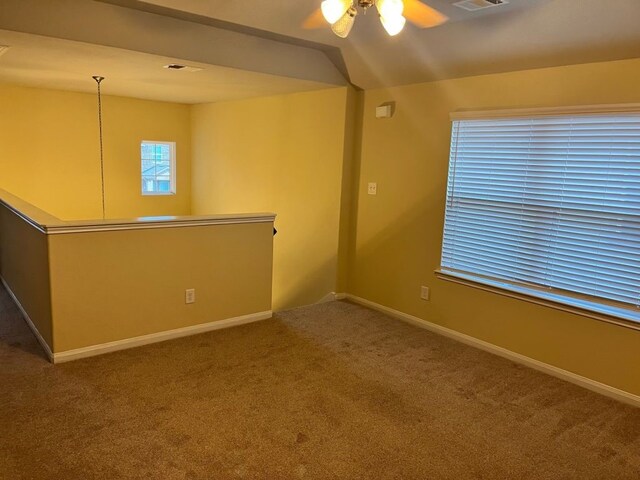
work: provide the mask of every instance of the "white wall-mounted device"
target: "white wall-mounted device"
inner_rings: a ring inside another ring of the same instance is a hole
[[[375,112],[376,118],[391,118],[392,116],[392,105],[390,104],[384,104],[377,107],[376,106]]]

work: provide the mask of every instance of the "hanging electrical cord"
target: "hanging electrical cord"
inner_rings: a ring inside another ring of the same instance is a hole
[[[101,83],[105,78],[101,76],[91,76],[96,81],[97,85],[98,107],[99,134],[100,154],[101,180],[102,218],[106,219],[105,198],[104,166],[103,141],[102,109],[101,96]]]

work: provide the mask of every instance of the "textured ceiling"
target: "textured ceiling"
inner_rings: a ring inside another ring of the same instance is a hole
[[[108,94],[154,100],[167,100],[180,103],[203,103],[320,89],[333,86],[329,84],[194,62],[186,62],[189,66],[203,69],[195,72],[170,70],[162,66],[173,63],[183,63],[180,59],[147,54],[126,50],[30,34],[0,30],[0,45],[12,45],[0,58],[0,82],[29,86],[94,93],[97,87],[91,76],[100,75],[106,77],[101,89]]]
[[[419,29],[409,24],[401,34],[393,38],[387,36],[374,14],[357,16],[351,35],[346,39],[337,38],[329,29],[307,30],[300,28],[304,18],[320,6],[320,0],[269,0],[256,2],[217,0],[145,0],[132,3],[165,7],[166,13],[185,12],[283,35],[338,47],[345,61],[350,81],[364,89],[495,72],[618,59],[640,57],[640,0],[513,0],[507,5],[469,12],[452,5],[458,0],[421,0],[451,17],[448,23],[432,29]]]
[[[424,31],[409,24],[398,37],[388,37],[374,14],[359,15],[349,39],[336,38],[328,27],[309,31],[300,25],[319,5],[321,0],[55,0],[0,0],[0,29],[6,31],[0,41],[13,46],[0,60],[0,81],[19,83],[39,82],[41,86],[76,89],[89,72],[109,72],[114,93],[145,98],[189,102],[212,101],[352,84],[366,89],[522,69],[640,57],[640,0],[510,0],[509,5],[469,13],[452,5],[457,0],[422,0],[451,17],[449,23]],[[206,70],[189,76],[158,70],[158,64],[167,60],[201,66]],[[13,31],[38,36],[31,40],[6,36]]]

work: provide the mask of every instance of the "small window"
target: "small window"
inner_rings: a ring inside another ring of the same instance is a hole
[[[174,142],[163,142],[141,141],[141,189],[143,195],[168,195],[176,193],[175,182],[175,163],[176,159]]]
[[[636,113],[610,114],[537,116],[454,121],[451,149],[441,269],[443,273],[531,295],[635,321],[640,319],[640,154],[640,114]]]

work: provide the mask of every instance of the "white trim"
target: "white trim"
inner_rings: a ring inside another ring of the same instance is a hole
[[[33,322],[30,318],[28,314],[19,301],[16,296],[2,276],[0,276],[0,280],[1,282],[20,311],[25,321],[30,328],[45,352],[49,360],[49,361],[53,362],[54,356],[52,352],[50,347],[44,339]]]
[[[263,213],[252,213],[205,215],[177,216],[151,216],[128,219],[107,219],[68,221],[61,220],[39,209],[4,190],[0,189],[0,206],[3,206],[39,231],[48,235],[75,233],[146,229],[186,227],[254,223],[271,223],[275,221],[276,214],[271,212]]]
[[[250,314],[216,321],[207,323],[139,336],[91,346],[65,351],[58,353],[54,353],[52,361],[56,364],[117,351],[197,334],[241,325],[262,320],[268,319],[272,317],[272,310]]]
[[[631,393],[554,366],[479,339],[396,310],[353,295],[347,294],[347,299],[362,305],[387,314],[393,317],[419,327],[450,338],[521,364],[603,395],[640,408],[640,396]]]
[[[329,292],[329,293],[322,297],[322,298],[315,302],[315,304],[319,304],[331,302],[337,300],[337,297],[335,292]]]
[[[451,121],[466,120],[472,120],[519,117],[528,118],[534,116],[544,116],[579,115],[593,115],[613,113],[636,113],[640,112],[640,104],[630,104],[587,105],[577,106],[569,106],[516,109],[481,110],[471,111],[458,111],[449,113]]]
[[[144,217],[130,221],[98,221],[99,223],[75,224],[70,222],[66,225],[47,225],[43,226],[45,233],[49,235],[75,233],[129,230],[168,228],[237,224],[262,223],[270,223],[275,221],[275,214],[255,214],[257,215],[237,216],[232,215],[205,218],[191,217]]]
[[[315,304],[319,304],[323,303],[332,302],[337,300],[341,300],[346,298],[346,294],[344,293],[329,292],[329,293],[316,302],[315,303]]]
[[[42,233],[46,233],[45,229],[41,225],[30,218],[30,217],[16,209],[16,208],[2,200],[0,200],[0,205],[4,206],[8,211],[14,214],[27,223]]]

